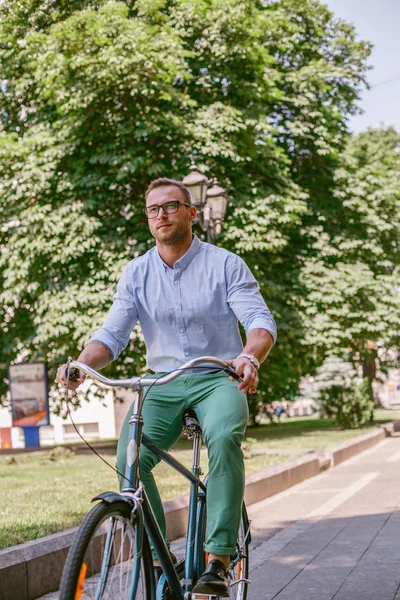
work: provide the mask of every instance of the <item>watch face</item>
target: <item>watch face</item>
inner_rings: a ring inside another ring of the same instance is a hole
[[[257,370],[259,366],[259,363],[257,359],[252,355],[249,355],[249,359],[253,365],[254,365]]]

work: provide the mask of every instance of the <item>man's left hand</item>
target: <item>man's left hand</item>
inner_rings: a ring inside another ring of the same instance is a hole
[[[244,393],[255,393],[259,382],[258,374],[257,370],[254,366],[249,359],[242,357],[237,358],[226,362],[235,369],[236,373],[242,377],[242,380],[237,388]]]

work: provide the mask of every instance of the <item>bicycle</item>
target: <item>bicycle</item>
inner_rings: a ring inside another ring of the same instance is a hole
[[[203,548],[206,520],[207,477],[201,482],[200,454],[201,444],[201,429],[193,410],[184,414],[184,429],[193,441],[193,463],[191,471],[178,462],[172,455],[158,447],[142,431],[143,421],[141,411],[144,399],[143,388],[168,383],[187,370],[202,366],[217,368],[238,379],[237,375],[227,363],[214,357],[202,357],[188,362],[178,370],[157,379],[135,377],[131,379],[113,380],[107,378],[79,361],[70,361],[68,371],[74,368],[84,372],[100,383],[113,387],[131,388],[135,391],[134,408],[129,423],[130,427],[125,479],[128,483],[120,493],[112,492],[101,493],[93,499],[101,501],[92,508],[79,527],[68,554],[61,581],[60,600],[218,600],[216,595],[192,594],[191,589],[206,567],[207,557]],[[157,523],[140,479],[139,455],[141,443],[190,481],[190,490],[185,558],[175,564]],[[231,557],[228,572],[230,580],[229,593],[232,600],[246,600],[248,587],[250,524],[244,503],[235,554]],[[156,580],[149,540],[150,540],[162,568],[162,575]]]

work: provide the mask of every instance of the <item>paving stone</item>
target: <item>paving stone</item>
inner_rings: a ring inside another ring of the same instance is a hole
[[[344,464],[302,486],[300,491],[302,499],[300,506],[295,491],[281,498],[280,516],[287,514],[304,517],[304,499],[309,498],[309,507],[312,513],[317,497],[319,504],[329,501],[329,489],[336,495],[367,474],[377,472],[379,476],[371,479],[370,483],[353,496],[339,505],[322,520],[311,526],[308,519],[300,518],[253,550],[252,558],[260,558],[257,567],[250,574],[252,581],[248,600],[375,600],[400,600],[400,511],[398,507],[400,492],[398,468],[385,461],[400,448],[399,440],[390,440],[384,442],[377,451],[368,451],[365,461],[361,458],[350,465]],[[255,519],[260,539],[262,535],[261,508]],[[273,517],[264,512],[263,518],[266,527],[270,526]],[[275,504],[269,504],[268,508],[273,512]]]
[[[365,564],[362,560],[347,579],[335,597],[335,600],[393,600],[398,589],[400,568],[400,562],[396,563],[376,564],[378,565]]]
[[[263,558],[257,569],[251,575],[252,581],[264,581],[264,588],[271,594],[279,594],[291,581],[296,579],[303,570],[338,534],[346,526],[347,521],[334,520],[330,522],[301,522],[297,523],[287,530],[283,530],[280,534],[269,540],[260,548]],[[257,558],[257,554],[251,553],[251,565]],[[257,584],[253,588],[257,591]]]
[[[363,562],[366,563],[376,564],[378,562],[396,562],[400,561],[400,512],[392,514],[385,524],[385,525],[371,544],[363,558]]]
[[[280,600],[287,600],[291,598],[302,597],[308,600],[331,600],[350,574],[354,569],[372,541],[388,519],[388,515],[380,515],[379,518],[375,516],[368,520],[364,517],[352,520],[343,520],[343,526],[338,534],[313,560],[309,562],[293,581],[276,597]],[[338,527],[342,519],[332,519]]]

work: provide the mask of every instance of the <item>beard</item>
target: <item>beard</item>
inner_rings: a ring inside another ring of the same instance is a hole
[[[171,246],[176,245],[182,242],[187,238],[191,231],[191,222],[175,222],[166,230],[159,230],[155,229],[151,232],[154,238],[160,243],[166,246]]]

